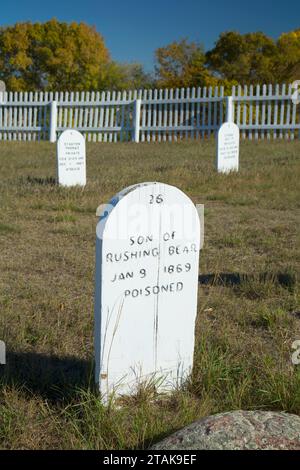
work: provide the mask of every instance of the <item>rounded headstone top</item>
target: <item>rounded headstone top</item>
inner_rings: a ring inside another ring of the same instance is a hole
[[[173,434],[151,447],[151,449],[158,450],[260,450],[300,450],[300,417],[295,415],[282,412],[260,411],[244,411],[240,410],[236,411],[223,413],[210,416],[197,421]]]

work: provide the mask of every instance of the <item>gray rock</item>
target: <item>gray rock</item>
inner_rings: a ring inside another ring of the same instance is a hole
[[[256,449],[279,450],[300,450],[300,418],[299,416],[282,412],[260,411],[242,411],[242,410],[213,415],[197,421],[173,434],[151,447],[154,450],[237,450]]]

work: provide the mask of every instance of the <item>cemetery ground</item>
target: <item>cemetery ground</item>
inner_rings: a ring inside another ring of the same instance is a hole
[[[201,142],[126,144],[87,144],[87,185],[84,189],[55,186],[56,146],[45,142],[0,142],[0,337],[7,345],[7,366],[0,366],[0,448],[5,449],[117,449],[144,448],[198,418],[219,412],[240,409],[282,410],[300,415],[300,365],[292,365],[292,342],[300,338],[299,271],[299,217],[300,141],[240,142],[240,173],[225,175],[214,171],[215,141],[209,140]],[[185,387],[168,396],[156,396],[151,384],[141,389],[136,397],[124,399],[121,407],[112,404],[105,408],[101,405],[93,385],[93,320],[96,208],[128,185],[145,181],[159,181],[179,187],[196,203],[205,203],[205,242],[200,257],[199,298],[193,375]]]

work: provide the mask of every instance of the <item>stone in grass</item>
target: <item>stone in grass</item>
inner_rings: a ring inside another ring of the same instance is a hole
[[[282,412],[260,411],[243,411],[241,410],[213,415],[197,421],[166,438],[150,448],[156,450],[259,450],[300,450],[300,418],[299,416]]]

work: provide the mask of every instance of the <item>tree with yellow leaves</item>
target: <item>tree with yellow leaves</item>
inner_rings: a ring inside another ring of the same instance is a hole
[[[278,55],[276,65],[278,72],[278,77],[281,82],[287,81],[291,82],[295,80],[300,79],[300,28],[290,32],[284,33],[280,36],[277,42]]]
[[[18,23],[13,26],[0,28],[0,78],[6,82],[8,90],[22,91],[27,90],[82,90],[97,89],[101,76],[105,73],[106,67],[110,60],[109,53],[100,34],[93,28],[83,23],[78,24],[74,22],[69,24],[53,19],[45,23]]]
[[[175,88],[181,87],[202,86],[207,83],[209,78],[213,79],[210,75],[209,71],[204,67],[205,55],[202,46],[194,42],[188,42],[186,38],[180,41],[175,41],[164,47],[158,48],[155,52],[156,63],[155,68],[157,79],[157,84],[160,87]]]
[[[199,87],[212,87],[224,85],[226,94],[237,81],[220,79],[217,75],[213,75],[209,69],[205,66],[206,57],[203,48],[200,44],[193,42],[188,43],[187,38],[179,41],[175,41],[164,47],[158,48],[155,52],[156,63],[155,68],[157,80],[157,86],[164,88]]]

